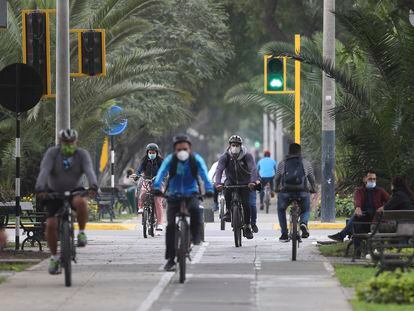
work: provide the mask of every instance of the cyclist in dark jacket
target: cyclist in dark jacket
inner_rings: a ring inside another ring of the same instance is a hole
[[[256,186],[257,174],[255,162],[253,157],[242,145],[243,141],[241,137],[237,135],[232,135],[229,140],[229,146],[226,152],[220,157],[215,177],[216,177],[215,183],[218,191],[223,190],[222,175],[225,170],[226,178],[227,178],[225,184],[229,186],[234,185],[248,185],[251,190]],[[226,190],[225,195],[227,210],[225,216],[225,220],[229,222],[231,218],[230,213],[230,209],[232,197],[232,191],[239,191],[240,197],[242,202],[246,227],[244,234],[247,239],[252,239],[253,235],[252,231],[249,198],[250,200],[250,191],[248,188],[240,188],[235,190]]]

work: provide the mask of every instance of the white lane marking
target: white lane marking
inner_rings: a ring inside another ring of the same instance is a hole
[[[332,266],[330,262],[324,261],[323,264],[326,270],[333,276],[335,275],[335,271],[333,266]]]
[[[192,258],[191,264],[196,264],[200,262],[202,258],[202,257],[206,250],[209,244],[208,242],[204,242],[200,247],[193,259]]]
[[[141,304],[137,311],[146,311],[151,310],[152,305],[157,301],[167,285],[169,284],[171,280],[175,273],[173,272],[165,272],[156,286],[155,286],[147,297]]]
[[[187,278],[199,279],[197,278],[206,279],[225,279],[223,280],[230,279],[247,279],[254,280],[255,278],[255,276],[251,274],[189,274],[188,273]]]

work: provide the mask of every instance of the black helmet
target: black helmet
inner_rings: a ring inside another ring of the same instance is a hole
[[[232,135],[229,139],[228,143],[229,141],[229,145],[230,144],[234,143],[243,144],[243,140],[240,136],[236,135]]]
[[[173,146],[174,146],[179,143],[185,142],[189,144],[191,147],[191,141],[189,137],[187,135],[183,134],[178,134],[180,135],[176,135],[173,139]]]
[[[146,146],[146,150],[147,152],[150,151],[157,151],[155,152],[159,153],[159,149],[158,145],[154,143],[151,143]]]
[[[60,130],[59,135],[59,137],[60,141],[67,142],[73,142],[77,140],[78,136],[78,134],[76,130],[72,129],[67,129],[63,130]]]

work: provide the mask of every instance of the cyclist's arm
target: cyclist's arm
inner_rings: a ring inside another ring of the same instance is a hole
[[[82,165],[83,171],[86,176],[88,180],[89,186],[89,188],[97,190],[98,188],[98,184],[96,175],[94,171],[92,161],[89,152],[85,150],[80,150],[82,158]]]
[[[223,154],[220,158],[217,167],[215,177],[215,184],[217,185],[221,185],[222,183],[222,178],[223,172],[226,166],[227,158],[226,159],[227,155],[225,154]]]
[[[159,190],[160,192],[162,188],[162,184],[164,180],[168,174],[170,169],[171,159],[172,161],[172,155],[170,155],[165,158],[161,165],[161,166],[158,171],[154,182],[153,185],[154,190]]]
[[[277,168],[275,182],[275,190],[276,192],[280,192],[281,183],[281,179],[283,170],[284,162],[282,162],[284,161],[280,162]]]
[[[203,181],[206,193],[208,192],[212,192],[215,190],[214,189],[209,177],[208,176],[208,170],[204,160],[200,155],[196,154],[195,157],[198,168],[198,173]]]
[[[55,155],[54,157],[53,153],[52,148],[49,148],[45,154],[42,160],[40,167],[40,172],[36,181],[35,190],[37,193],[46,191],[48,187],[48,181],[49,175],[53,168]]]
[[[315,178],[312,166],[311,166],[310,162],[309,162],[305,160],[304,163],[304,165],[306,165],[305,169],[306,171],[307,177],[310,184],[310,188],[309,191],[313,193],[316,193],[316,185]]]

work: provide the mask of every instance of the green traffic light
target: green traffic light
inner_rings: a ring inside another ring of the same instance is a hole
[[[267,66],[267,86],[268,90],[273,91],[283,91],[284,89],[283,69],[283,61],[280,59],[276,58],[272,58],[268,61]]]

